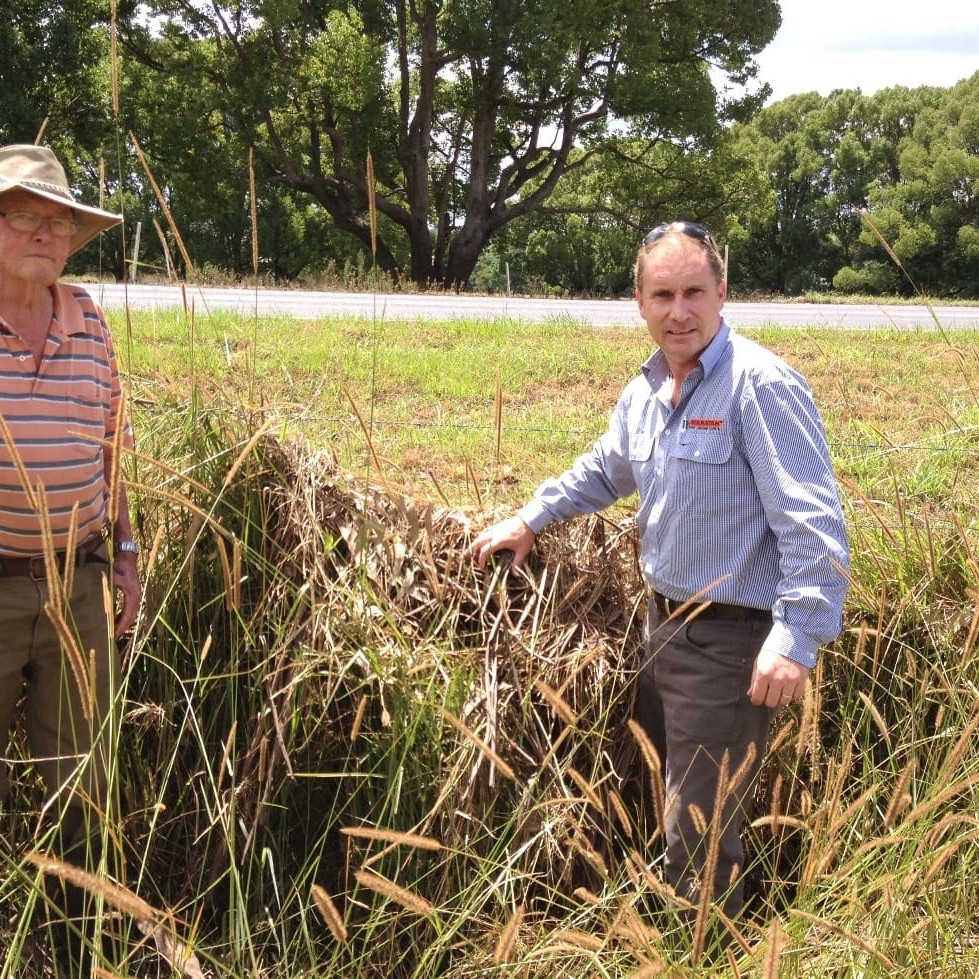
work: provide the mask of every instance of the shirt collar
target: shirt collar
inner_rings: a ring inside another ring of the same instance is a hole
[[[54,299],[53,320],[63,331],[67,335],[85,334],[86,330],[83,313],[81,307],[74,297],[71,287],[65,284],[57,283],[52,290]]]
[[[709,376],[717,366],[725,352],[729,343],[732,331],[728,324],[722,319],[717,333],[699,357],[699,361],[704,377]],[[671,373],[662,351],[658,348],[647,360],[642,367],[643,372],[652,385],[654,381],[661,381]]]
[[[52,321],[49,330],[49,335],[59,339],[65,336],[83,334],[87,333],[81,307],[75,299],[70,287],[57,282],[51,289],[53,304]],[[0,324],[5,332],[17,333],[6,321],[0,318]]]
[[[700,362],[705,377],[710,375],[720,361],[729,343],[731,330],[727,323],[722,318],[718,332],[700,356]]]

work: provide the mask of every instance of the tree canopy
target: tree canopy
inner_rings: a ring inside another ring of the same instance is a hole
[[[979,80],[978,74],[949,89],[892,87],[866,97],[857,90],[840,90],[825,98],[814,93],[790,97],[766,108],[733,132],[743,154],[764,172],[772,194],[770,210],[765,218],[745,223],[735,235],[736,275],[743,284],[766,291],[795,293],[814,288],[867,293],[922,292],[938,296],[979,296],[979,276],[976,247],[979,236]]]
[[[111,91],[105,71],[107,48],[105,32],[93,29],[108,22],[108,10],[103,0],[76,0],[67,6],[59,0],[25,0],[5,6],[0,26],[0,143],[33,142],[44,129],[46,120],[73,117],[72,140],[77,138],[82,149],[92,149],[103,138],[111,119],[109,104]],[[56,125],[50,138],[55,142],[66,137],[65,128]]]
[[[745,116],[765,94],[726,100],[715,91],[714,76],[741,83],[756,74],[753,56],[771,40],[781,20],[776,0],[680,0],[654,5],[638,0],[361,0],[348,3],[287,0],[203,4],[182,0],[151,0],[125,30],[127,53],[164,85],[180,86],[209,102],[198,111],[206,132],[232,133],[239,148],[254,146],[265,180],[317,200],[340,229],[372,249],[382,270],[424,285],[460,286],[467,281],[484,247],[508,224],[535,211],[554,194],[563,179],[623,132],[652,146],[665,139],[693,146],[716,135],[721,121]],[[151,159],[167,160],[167,146],[153,133],[142,140]],[[371,155],[375,185],[368,185],[367,156]],[[372,190],[378,218],[374,229],[370,220]]]
[[[0,145],[43,141],[53,148],[64,165],[69,181],[90,186],[92,195],[100,190],[101,152],[110,144],[113,130],[112,87],[109,76],[109,12],[103,0],[78,0],[68,5],[56,0],[23,0],[5,6],[0,23]],[[121,269],[122,255],[118,247],[108,260],[116,270]]]

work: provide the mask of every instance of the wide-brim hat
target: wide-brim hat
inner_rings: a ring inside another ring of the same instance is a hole
[[[72,193],[64,169],[50,148],[31,144],[15,144],[0,148],[0,196],[12,190],[20,188],[42,198],[65,204],[73,210],[74,220],[79,224],[79,230],[71,237],[69,254],[76,252],[100,233],[122,221],[122,216],[76,201]]]

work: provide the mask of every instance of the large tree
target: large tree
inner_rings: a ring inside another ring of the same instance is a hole
[[[979,74],[951,88],[895,86],[865,97],[859,90],[838,90],[826,98],[814,93],[795,95],[762,110],[747,124],[733,127],[732,134],[746,159],[752,157],[769,182],[774,207],[766,217],[749,219],[732,233],[733,274],[747,285],[764,290],[791,293],[833,287],[844,291],[885,292],[925,290],[933,295],[976,295],[979,285],[976,271],[979,161],[976,98]],[[893,262],[893,256],[902,261],[904,272]]]
[[[756,164],[766,176],[773,206],[762,220],[748,220],[733,234],[733,275],[746,286],[770,291],[793,293],[815,288],[827,288],[836,270],[851,258],[860,236],[859,208],[866,205],[867,185],[888,161],[879,159],[872,125],[866,121],[866,101],[857,90],[840,90],[825,98],[815,93],[797,94],[763,109],[749,124],[734,127],[733,135],[745,157],[755,156]]]
[[[213,108],[239,145],[254,145],[263,178],[317,199],[339,228],[374,250],[380,268],[423,284],[463,285],[492,236],[515,219],[533,212],[552,196],[562,178],[599,151],[611,132],[649,141],[711,138],[720,122],[753,109],[766,91],[738,99],[718,95],[714,81],[744,83],[755,75],[754,55],[772,39],[781,19],[777,0],[457,0],[258,0],[236,3],[194,0],[151,0],[127,34],[127,54],[149,69],[211,93]],[[376,194],[376,236],[371,229],[367,153],[372,157]],[[151,157],[166,150],[148,138],[143,143]]]

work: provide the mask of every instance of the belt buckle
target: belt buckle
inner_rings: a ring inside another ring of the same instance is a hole
[[[656,604],[661,612],[668,618],[672,617],[677,609],[682,603],[671,599],[656,591],[654,604]]]
[[[47,571],[43,554],[33,556],[27,559],[27,565],[29,577],[36,582],[47,580]]]

